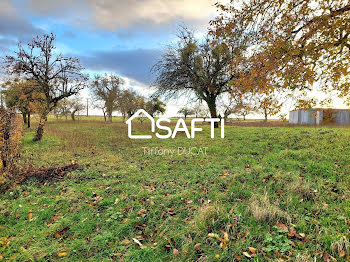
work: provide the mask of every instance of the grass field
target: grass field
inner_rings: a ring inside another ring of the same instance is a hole
[[[69,164],[73,161],[79,163],[79,169],[67,175],[64,181],[52,181],[43,185],[32,179],[3,194],[0,201],[0,253],[2,258],[15,261],[45,261],[49,260],[76,261],[234,261],[263,261],[276,259],[287,261],[324,261],[333,257],[339,261],[350,261],[350,213],[350,128],[332,127],[226,127],[224,140],[220,138],[219,129],[215,139],[210,139],[209,125],[192,140],[180,134],[174,139],[129,140],[126,125],[120,122],[106,123],[97,119],[74,121],[57,121],[50,118],[43,141],[33,143],[34,129],[25,132],[21,147],[22,157],[31,161],[37,167]],[[144,154],[143,147],[176,150],[180,147],[208,147],[207,154],[168,154],[160,155]],[[136,126],[140,130],[146,130],[148,123]]]

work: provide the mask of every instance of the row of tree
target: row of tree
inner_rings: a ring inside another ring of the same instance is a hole
[[[4,95],[7,107],[15,107],[21,112],[24,122],[30,127],[32,113],[38,113],[40,118],[34,141],[41,140],[43,136],[44,126],[50,113],[54,113],[57,116],[71,116],[75,121],[75,114],[83,110],[85,107],[78,95],[82,89],[89,87],[91,90],[95,107],[102,109],[105,119],[111,121],[113,112],[118,111],[122,114],[124,121],[127,116],[131,116],[137,109],[142,108],[148,111],[151,115],[165,113],[165,104],[157,98],[147,98],[138,94],[132,90],[123,89],[123,82],[121,78],[113,74],[99,75],[94,76],[92,79],[86,74],[78,59],[71,57],[67,57],[55,52],[55,34],[46,34],[48,35],[38,36],[26,45],[19,43],[17,51],[11,56],[7,56],[3,61],[9,75],[16,77],[5,82],[2,86],[2,95]]]
[[[112,115],[115,110],[121,113],[124,121],[128,117],[132,116],[137,109],[142,108],[149,112],[152,116],[156,114],[163,114],[165,111],[165,104],[157,98],[147,98],[138,94],[134,90],[122,89],[122,80],[118,76],[105,74],[104,76],[96,75],[89,85],[92,92],[93,100],[93,107],[101,109],[103,113],[105,121],[112,121]],[[40,92],[40,88],[35,81],[17,78],[6,81],[2,86],[2,94],[4,97],[7,108],[16,108],[22,114],[24,123],[29,129],[31,125],[31,115],[34,113],[40,113],[43,107],[42,100],[43,95]],[[60,100],[52,111],[56,118],[63,117],[67,119],[69,115],[74,122],[76,114],[81,112],[86,109],[86,105],[79,96],[75,95]]]
[[[13,85],[22,90],[18,93],[9,91],[6,95],[17,97],[18,107],[29,124],[31,112],[36,109],[40,114],[40,119],[34,140],[40,140],[43,135],[43,129],[49,113],[56,109],[60,103],[70,97],[78,94],[80,90],[90,85],[93,91],[95,103],[103,110],[105,117],[111,120],[113,111],[120,111],[124,117],[132,115],[136,108],[144,107],[151,114],[164,111],[164,105],[158,98],[169,98],[184,95],[206,103],[212,119],[219,117],[219,109],[224,108],[223,117],[227,117],[235,109],[245,113],[250,101],[259,106],[266,118],[279,112],[285,98],[292,97],[303,107],[310,106],[311,99],[302,99],[301,95],[312,89],[315,82],[327,94],[336,91],[341,98],[349,99],[350,95],[350,28],[349,24],[350,4],[348,0],[314,0],[255,0],[239,1],[233,0],[224,5],[216,4],[221,14],[216,19],[210,22],[210,31],[205,39],[196,39],[193,32],[185,28],[180,29],[178,43],[168,48],[161,59],[152,69],[156,79],[153,85],[157,90],[151,99],[147,99],[129,90],[122,90],[122,80],[114,75],[96,76],[90,81],[78,59],[57,54],[54,47],[55,36],[51,34],[36,37],[26,45],[19,43],[17,51],[4,59],[4,64],[8,72],[22,77]]]
[[[124,123],[126,118],[127,117],[131,117],[137,110],[141,108],[146,110],[149,114],[153,116],[156,114],[163,114],[165,111],[165,104],[157,98],[147,98],[143,96],[132,90],[122,89],[123,82],[121,78],[115,75],[111,74],[105,74],[104,76],[96,75],[91,82],[91,88],[93,96],[95,107],[100,108],[103,112],[104,118],[112,122],[112,115],[115,110],[121,113]]]
[[[227,121],[229,117],[233,115],[239,117],[245,120],[248,115],[253,114],[262,114],[266,122],[269,116],[274,116],[280,113],[284,100],[279,100],[277,95],[271,95],[270,96],[248,97],[240,97],[240,99],[225,99],[228,101],[219,101],[218,110],[218,118],[224,118],[225,121]],[[178,110],[178,114],[184,115],[185,120],[188,116],[192,116],[205,118],[212,117],[210,112],[202,103],[198,103],[192,106],[188,105],[182,107]],[[280,114],[280,118],[284,119],[284,115]]]
[[[75,97],[66,98],[58,103],[58,105],[54,108],[52,113],[56,116],[57,120],[60,117],[65,117],[66,121],[68,117],[70,115],[71,118],[74,122],[76,114],[81,113],[84,109],[85,111],[86,107],[82,100],[82,99],[77,96],[73,96]]]
[[[115,110],[121,113],[124,121],[128,117],[132,116],[137,109],[142,108],[149,112],[152,116],[156,114],[163,114],[165,111],[165,104],[157,98],[147,98],[132,90],[122,89],[123,82],[120,77],[112,74],[105,74],[104,76],[96,75],[93,80],[89,82],[89,87],[92,91],[93,103],[93,107],[101,109],[103,113],[105,121],[112,121],[112,115]],[[24,80],[16,77],[15,79],[6,81],[2,86],[2,93],[5,99],[5,103],[8,108],[16,108],[22,114],[24,123],[30,128],[31,124],[30,118],[33,113],[40,113],[43,107],[43,95],[40,90],[40,86],[33,80]],[[57,117],[64,117],[67,119],[69,115],[74,122],[75,115],[86,109],[86,105],[79,96],[75,95],[60,100],[51,112]]]

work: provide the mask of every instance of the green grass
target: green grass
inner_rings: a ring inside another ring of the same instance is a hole
[[[175,139],[129,140],[126,125],[120,122],[106,123],[99,119],[74,121],[57,121],[50,118],[43,141],[36,143],[31,141],[35,129],[25,132],[21,147],[22,157],[28,159],[37,167],[69,164],[75,160],[82,167],[66,176],[66,180],[40,186],[34,179],[16,187],[2,195],[0,201],[0,253],[2,258],[17,261],[45,261],[49,260],[78,261],[107,261],[123,259],[123,261],[231,261],[235,259],[248,260],[242,252],[252,255],[249,247],[257,248],[251,261],[264,261],[281,257],[285,260],[313,261],[314,256],[319,260],[324,252],[344,262],[349,255],[349,247],[343,256],[334,248],[344,235],[349,240],[350,208],[350,129],[345,128],[285,127],[226,127],[224,140],[220,138],[218,129],[215,139],[210,139],[209,126],[204,126],[204,132],[196,134],[196,139],[188,139],[181,133]],[[144,155],[142,147],[168,149],[176,149],[180,147],[208,147],[207,155]],[[295,230],[301,239],[275,226],[279,222]],[[138,130],[147,130],[148,123],[138,125]],[[133,239],[138,239],[142,244],[142,249]],[[32,220],[28,217],[31,210]],[[228,239],[224,240],[225,231]]]

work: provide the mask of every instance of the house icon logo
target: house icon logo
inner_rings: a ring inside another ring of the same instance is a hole
[[[171,123],[171,120],[163,117],[156,120],[155,122],[154,118],[143,109],[138,109],[136,113],[129,118],[126,122],[128,126],[128,137],[132,139],[151,139],[153,135],[132,135],[132,122],[134,118],[141,117],[147,117],[151,122],[151,129],[152,133],[155,133],[156,138],[165,139],[170,138],[175,139],[177,132],[184,132],[187,138],[195,138],[195,133],[203,131],[203,127],[196,127],[196,123],[205,122],[210,122],[210,133],[211,133],[210,137],[214,139],[214,126],[215,122],[221,122],[221,138],[224,138],[224,119],[214,118],[209,118],[205,119],[201,118],[195,118],[191,120],[191,125],[189,130],[186,123],[184,119],[180,118],[178,120],[173,131],[169,126],[162,125],[162,121],[163,122]],[[167,134],[155,132],[155,127],[164,131],[167,131]]]
[[[150,139],[153,137],[150,135],[132,135],[132,120],[142,115],[146,116],[151,122],[151,131],[154,132],[155,132],[155,122],[154,118],[143,109],[138,109],[135,114],[130,117],[126,122],[126,123],[128,126],[128,137],[132,139]]]

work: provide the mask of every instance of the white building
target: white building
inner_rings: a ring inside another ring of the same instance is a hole
[[[310,125],[331,124],[346,125],[350,125],[350,109],[331,109],[313,108],[310,109],[290,111],[289,118],[289,124],[303,124]]]

